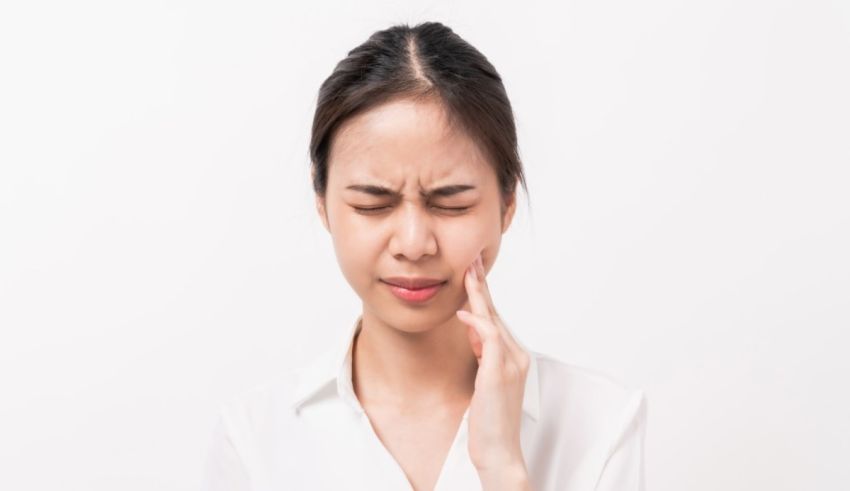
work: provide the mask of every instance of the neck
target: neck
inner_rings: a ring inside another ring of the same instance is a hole
[[[363,404],[427,407],[432,404],[468,402],[473,392],[478,363],[469,343],[466,325],[454,316],[427,329],[410,332],[390,325],[368,311],[364,306],[361,329],[354,339],[352,359],[354,392]],[[469,310],[469,306],[464,304],[463,309]]]

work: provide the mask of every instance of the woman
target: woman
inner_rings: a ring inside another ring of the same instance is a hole
[[[339,344],[311,362],[224,405],[208,456],[204,487],[208,490],[404,489],[425,490],[643,490],[644,395],[603,375],[524,348],[498,314],[485,279],[516,209],[516,184],[525,186],[512,111],[499,75],[483,55],[442,24],[429,22],[410,27],[402,24],[376,33],[342,60],[321,87],[311,141],[312,176],[318,215],[330,234],[343,275],[362,301],[363,310]]]

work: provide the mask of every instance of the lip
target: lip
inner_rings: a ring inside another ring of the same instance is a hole
[[[397,297],[408,302],[415,303],[420,303],[425,302],[434,297],[445,284],[447,281],[427,278],[406,278],[392,277],[380,280],[387,285],[392,293]],[[403,283],[410,286],[409,288],[396,283]]]
[[[410,290],[414,290],[429,287],[440,284],[445,283],[445,280],[435,278],[419,277],[389,277],[381,279],[383,282]]]

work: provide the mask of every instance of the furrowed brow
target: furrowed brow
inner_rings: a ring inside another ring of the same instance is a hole
[[[399,193],[389,188],[382,186],[375,185],[357,184],[346,186],[346,189],[349,189],[357,191],[376,196],[390,196],[395,197],[399,195]]]
[[[469,190],[475,189],[475,186],[462,184],[444,186],[425,191],[420,193],[422,196],[427,198],[432,196],[437,197],[449,197],[463,192]],[[353,184],[345,188],[376,196],[388,196],[396,198],[400,197],[400,193],[392,189],[382,186],[377,185]]]
[[[465,191],[475,189],[475,186],[462,184],[456,185],[449,185],[435,188],[426,192],[420,193],[424,197],[434,196],[439,197],[447,197],[464,192]]]

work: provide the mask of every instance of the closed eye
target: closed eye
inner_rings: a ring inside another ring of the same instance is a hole
[[[383,210],[390,208],[390,206],[384,206],[380,207],[372,207],[368,208],[360,207],[352,207],[360,213],[365,214],[374,214],[378,213]],[[446,207],[434,206],[434,208],[444,211],[455,213],[459,213],[467,210],[471,207]]]

